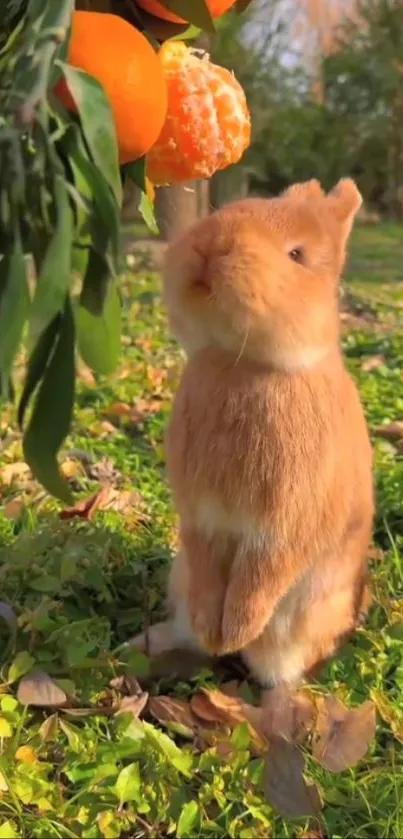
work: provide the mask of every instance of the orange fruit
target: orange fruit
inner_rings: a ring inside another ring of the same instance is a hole
[[[147,159],[147,175],[154,185],[163,185],[210,177],[218,170],[238,162],[250,142],[251,128],[249,111],[243,89],[230,71],[212,63],[203,51],[188,48],[183,42],[166,41],[159,52],[168,88],[168,112],[161,134],[149,152]]]
[[[71,40],[69,52],[69,62],[72,66],[83,70],[98,80],[109,99],[116,125],[120,163],[127,163],[145,155],[159,135],[167,112],[167,87],[159,57],[143,34],[117,15],[88,11],[77,11],[73,13]],[[55,91],[67,109],[78,111],[65,81],[61,79]]]
[[[137,0],[137,5],[149,13],[168,21],[176,23],[186,23],[186,20],[172,12],[164,8],[158,0]],[[236,0],[207,0],[207,4],[211,13],[212,17],[219,17],[231,8],[235,4]],[[193,0],[188,0],[190,6]]]

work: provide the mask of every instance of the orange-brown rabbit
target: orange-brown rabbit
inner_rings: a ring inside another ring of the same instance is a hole
[[[344,366],[339,345],[338,283],[344,261],[346,244],[361,198],[353,181],[345,178],[326,196],[316,180],[293,186],[277,199],[248,199],[228,206],[196,224],[168,250],[164,280],[165,298],[172,328],[189,357],[175,401],[167,439],[168,472],[180,521],[181,547],[171,570],[169,587],[170,621],[150,627],[150,655],[174,646],[195,646],[216,655],[240,651],[251,672],[263,685],[292,684],[334,652],[340,640],[354,628],[363,599],[366,576],[366,555],[371,535],[373,512],[372,455],[367,429],[357,390]],[[144,646],[144,635],[133,641]]]

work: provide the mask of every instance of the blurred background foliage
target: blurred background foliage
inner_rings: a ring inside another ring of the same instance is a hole
[[[221,173],[213,179],[212,190],[215,204],[239,192],[275,193],[293,182],[316,176],[329,188],[340,176],[349,175],[356,178],[369,210],[395,219],[403,216],[403,3],[399,0],[262,0],[252,4],[244,16],[228,15],[222,21],[212,51],[215,59],[233,70],[245,89],[252,112],[253,142],[240,167]]]

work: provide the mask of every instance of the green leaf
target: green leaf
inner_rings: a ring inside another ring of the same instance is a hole
[[[27,651],[19,652],[12,662],[9,668],[7,681],[11,684],[30,671],[35,663],[35,660]]]
[[[9,722],[5,718],[0,716],[0,740],[3,738],[10,738],[12,735],[12,728]]]
[[[143,191],[141,198],[139,206],[139,210],[148,228],[154,233],[158,236],[159,230],[155,216],[153,203]]]
[[[72,504],[73,499],[69,486],[61,474],[56,457],[58,451],[69,430],[73,411],[75,376],[75,329],[70,300],[67,299],[54,350],[40,385],[28,427],[24,435],[23,446],[25,458],[32,471],[48,492],[68,504]]]
[[[183,808],[177,825],[177,829],[176,833],[177,839],[186,839],[192,836],[192,832],[198,827],[200,820],[200,813],[199,804],[195,801],[190,801],[185,804]]]
[[[143,191],[141,192],[146,192],[146,158],[144,155],[143,157],[132,163],[125,165],[124,170],[125,174]]]
[[[140,790],[141,782],[140,772],[138,763],[131,763],[123,769],[120,772],[116,782],[116,792],[120,802],[120,806],[130,801],[134,801],[138,800]]]
[[[103,311],[101,315],[94,315],[81,305],[77,306],[76,313],[79,351],[85,363],[97,373],[108,374],[115,370],[119,360],[121,342],[121,318],[122,318],[120,297],[115,283],[111,283],[108,288]]]
[[[119,208],[103,174],[95,165],[76,149],[70,159],[73,168],[79,169],[82,176],[86,181],[90,192],[92,196],[93,212],[91,216],[93,237],[98,245],[99,244],[105,252],[111,241],[113,256],[116,264],[118,259],[120,247],[120,219]],[[69,150],[70,145],[65,144]]]
[[[176,41],[176,40],[180,41],[193,40],[199,37],[202,33],[200,28],[192,24],[182,33],[177,35],[170,38],[171,41]]]
[[[91,248],[89,255],[80,298],[80,305],[92,315],[97,316],[102,314],[108,289],[109,282],[111,277],[111,269],[106,253],[100,253],[93,248]]]
[[[114,116],[108,99],[104,90],[97,80],[83,71],[62,62],[62,72],[68,87],[77,107],[84,135],[93,159],[96,165],[104,175],[114,194],[119,207],[122,201],[122,189],[119,166],[117,137]]]
[[[166,757],[167,760],[182,774],[186,777],[191,777],[191,771],[193,763],[193,758],[191,754],[180,749],[172,739],[154,726],[146,722],[142,722],[142,726],[146,733],[147,738],[152,742],[155,748]]]
[[[20,428],[22,427],[27,406],[34,391],[42,377],[56,340],[60,328],[61,318],[59,313],[48,326],[42,334],[29,359],[24,386],[18,409],[18,421]]]
[[[73,214],[66,185],[60,174],[55,176],[55,196],[57,212],[57,226],[46,252],[41,266],[35,295],[33,300],[30,321],[30,337],[32,344],[36,343],[43,331],[54,318],[63,308],[71,280],[71,252],[73,232]]]
[[[162,6],[168,10],[178,15],[204,31],[214,34],[215,28],[206,0],[192,0],[191,4],[189,0],[160,0]]]
[[[12,250],[10,254],[5,254],[0,264],[0,288],[3,289],[0,299],[0,368],[3,382],[8,383],[13,361],[19,347],[25,322],[28,315],[30,299],[28,287],[26,266],[19,228],[17,226]]]
[[[29,582],[29,587],[34,590],[45,593],[56,593],[60,591],[60,582],[59,578],[54,575],[47,574],[41,577],[34,579]]]
[[[0,826],[0,839],[17,839],[20,835],[16,829],[15,823],[9,820],[5,820]]]

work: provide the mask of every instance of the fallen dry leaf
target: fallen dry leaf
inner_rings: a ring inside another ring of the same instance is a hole
[[[265,759],[265,777],[264,788],[267,801],[285,818],[319,817],[322,807],[319,791],[316,785],[307,783],[304,777],[305,765],[304,757],[298,746],[280,737],[272,740],[269,751]]]
[[[46,718],[40,727],[38,732],[41,739],[45,742],[53,740],[56,738],[58,729],[58,713],[54,713]]]
[[[281,737],[291,742],[300,743],[304,741],[314,726],[317,715],[317,710],[314,702],[306,692],[291,693],[289,689],[280,687],[266,691],[262,699],[262,712],[261,729],[264,735],[269,739],[277,737]]]
[[[6,518],[10,520],[18,520],[21,516],[25,508],[25,499],[23,495],[19,495],[4,505],[3,509],[3,513]]]
[[[124,713],[131,713],[134,718],[138,718],[146,706],[149,696],[148,692],[142,692],[140,695],[128,696],[122,698],[117,709],[115,711],[115,716]]]
[[[101,506],[107,501],[113,488],[111,486],[107,485],[89,498],[78,501],[74,507],[60,511],[59,516],[62,519],[69,520],[75,518],[81,518],[87,520],[91,520],[97,509],[102,508]]]
[[[391,442],[395,442],[399,441],[403,439],[403,421],[393,421],[393,422],[383,425],[376,427],[373,431],[374,435],[382,438],[387,440]]]
[[[31,471],[29,467],[25,462],[17,462],[9,463],[3,466],[0,471],[0,482],[9,487],[14,481],[21,479],[26,479],[27,477],[31,477]]]
[[[78,374],[80,380],[88,387],[94,387],[96,384],[96,380],[94,375],[90,368],[80,362]]]
[[[375,704],[377,710],[382,719],[389,725],[392,732],[396,739],[403,744],[403,713],[389,700],[385,694],[378,690],[375,689],[371,691],[371,696]]]
[[[367,358],[361,365],[361,370],[364,372],[370,372],[384,366],[385,362],[384,356],[380,355],[375,355]]]
[[[167,696],[154,696],[149,698],[148,706],[147,710],[157,721],[164,725],[172,723],[184,729],[189,733],[193,732],[199,723],[187,701]]]
[[[118,429],[112,423],[105,420],[101,422],[101,430],[104,436],[111,435],[115,435],[118,433]]]
[[[263,751],[267,748],[267,742],[261,729],[262,715],[262,709],[251,705],[240,698],[227,695],[218,690],[212,690],[202,689],[202,692],[192,697],[190,704],[192,712],[205,723],[219,724],[234,728],[238,725],[247,722],[250,730],[251,740],[257,749]]]
[[[123,694],[129,696],[140,696],[143,692],[143,691],[139,683],[135,677],[130,675],[124,675],[113,678],[108,685]]]
[[[138,493],[128,490],[121,490],[117,489],[110,484],[107,484],[95,494],[89,498],[79,501],[74,507],[63,510],[59,513],[60,518],[68,520],[75,518],[81,518],[85,520],[91,520],[97,510],[102,511],[114,511],[123,514],[127,514],[131,512],[135,509],[141,511],[141,517],[144,518],[144,503],[141,497]]]
[[[61,707],[66,704],[67,700],[66,693],[43,671],[37,670],[29,673],[20,680],[17,693],[17,699],[22,705],[26,705],[42,707]]]
[[[85,476],[85,472],[81,463],[75,459],[67,458],[61,465],[61,469],[63,476],[67,479],[73,479],[79,477]]]
[[[376,713],[374,703],[370,700],[355,708],[347,708],[341,701],[334,697],[328,696],[319,703],[319,712],[315,729],[315,737],[312,750],[314,756],[322,766],[332,772],[341,772],[353,766],[364,757],[370,744],[374,740],[376,725]]]
[[[115,402],[106,409],[105,414],[113,417],[117,417],[130,416],[131,408],[127,403]]]
[[[153,399],[149,400],[143,399],[138,399],[130,412],[130,420],[133,425],[142,422],[146,418],[161,411],[163,404],[160,399]]]

